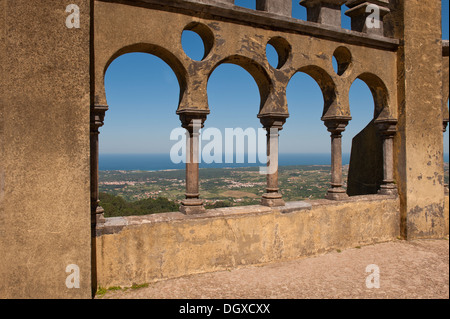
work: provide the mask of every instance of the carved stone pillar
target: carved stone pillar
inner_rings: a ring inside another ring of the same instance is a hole
[[[266,170],[263,171],[267,176],[267,182],[266,193],[262,197],[261,204],[267,206],[273,207],[274,206],[284,206],[285,204],[281,194],[279,193],[278,182],[278,160],[279,132],[282,128],[286,120],[286,117],[261,117],[260,119],[263,126],[267,133],[267,153],[268,161]]]
[[[391,120],[375,121],[375,122],[382,137],[383,141],[383,183],[378,193],[381,195],[398,195],[398,190],[396,185],[394,182],[393,171],[394,167],[393,152],[393,140],[397,130],[396,126],[398,121],[394,119],[389,119]]]
[[[94,105],[91,110],[90,131],[90,146],[91,180],[91,223],[94,227],[98,224],[104,223],[105,220],[104,215],[104,210],[99,204],[98,176],[99,147],[99,128],[103,126],[105,114],[109,107],[105,105]]]
[[[389,0],[349,0],[346,4],[350,9],[344,13],[351,18],[351,29],[355,31],[382,36],[384,36],[384,24],[383,20],[386,15],[390,12],[389,5]],[[367,23],[367,18],[370,18],[370,23]]]
[[[341,27],[341,7],[347,0],[301,0],[299,4],[307,8],[307,21],[315,22],[317,23],[334,26]]]
[[[199,148],[200,130],[203,126],[207,116],[207,113],[180,113],[180,119],[182,123],[182,127],[186,129],[186,145],[187,149],[186,154],[186,189],[185,198],[182,202],[180,209],[181,212],[187,215],[200,214],[206,211],[203,204],[203,200],[200,199],[199,188]]]
[[[443,122],[443,133],[445,133],[446,132],[449,121],[448,117],[447,119],[446,117]],[[444,184],[444,191],[445,195],[449,195],[449,185],[445,183]]]
[[[346,190],[342,187],[343,185],[342,168],[342,135],[351,118],[349,117],[343,117],[339,118],[325,119],[324,122],[328,130],[331,134],[331,187],[327,193],[326,198],[332,200],[341,200],[347,198]]]

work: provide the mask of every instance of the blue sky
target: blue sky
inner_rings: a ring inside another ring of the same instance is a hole
[[[101,129],[100,142],[100,154],[116,153],[140,154],[153,153],[168,153],[175,142],[169,140],[170,132],[175,128],[180,127],[180,121],[176,113],[179,95],[179,86],[176,78],[170,67],[157,57],[148,54],[135,53],[124,55],[116,59],[107,70],[105,82],[108,103],[110,108],[106,115],[105,124]],[[290,82],[287,91],[290,116],[280,136],[280,153],[330,153],[330,137],[320,118],[322,113],[323,103],[322,93],[314,80],[305,74],[297,73]],[[258,128],[262,126],[256,116],[258,112],[260,99],[256,83],[248,73],[237,65],[225,64],[215,70],[210,79],[208,86],[209,105],[211,112],[204,127],[216,127],[224,131],[225,127]],[[364,128],[373,116],[373,98],[367,86],[358,79],[353,85],[350,92],[350,105],[353,118],[343,135],[343,153],[349,153],[351,149],[351,139]],[[183,38],[183,46],[188,54],[195,58],[202,54],[203,44],[195,35],[187,33]],[[443,39],[449,39],[448,0],[442,0],[443,8]],[[298,4],[299,0],[294,0],[293,17],[306,20],[306,10]],[[254,7],[255,0],[235,0],[236,5]],[[342,23],[344,28],[350,29],[350,19],[343,14]],[[445,136],[445,154],[449,151],[449,132]],[[275,58],[273,52],[268,50],[269,61]]]

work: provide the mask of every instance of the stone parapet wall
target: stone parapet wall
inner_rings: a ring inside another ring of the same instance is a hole
[[[302,202],[290,202],[284,207],[249,206],[209,210],[204,215],[187,216],[180,213],[159,214],[140,217],[109,218],[103,227],[98,228],[97,239],[98,285],[102,287],[121,286],[128,286],[199,273],[230,269],[322,254],[332,250],[342,249],[394,240],[400,235],[399,201],[397,197],[376,195],[372,196],[357,196],[337,203],[329,200],[321,200]]]

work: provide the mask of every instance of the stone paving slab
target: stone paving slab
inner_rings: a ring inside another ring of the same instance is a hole
[[[107,299],[449,299],[449,242],[447,238],[440,240],[397,241],[333,252],[319,256],[259,266],[254,266],[226,271],[194,275],[186,277],[151,283],[146,288],[132,289],[106,293],[102,298]],[[374,268],[367,269],[367,265],[376,265],[379,270],[379,288],[368,288],[366,284],[376,285]]]

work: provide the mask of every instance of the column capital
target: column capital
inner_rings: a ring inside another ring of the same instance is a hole
[[[375,123],[380,133],[384,136],[388,138],[392,137],[396,134],[397,130],[397,126],[398,120],[396,119],[384,119],[380,120],[376,120]]]
[[[206,110],[205,111],[199,110],[183,110],[176,113],[179,115],[181,123],[182,123],[182,127],[186,129],[190,132],[192,132],[194,128],[194,121],[197,120],[201,121],[201,128],[204,128],[203,127],[208,115],[209,115],[210,111]]]
[[[265,115],[258,115],[258,119],[259,118],[262,125],[263,125],[264,129],[268,130],[272,128],[275,128],[279,130],[282,130],[284,125],[286,121],[289,116],[288,114],[269,114]]]
[[[94,132],[98,131],[98,129],[104,125],[104,120],[106,112],[109,109],[107,105],[96,105],[98,104],[91,106],[91,112],[90,121],[91,131],[95,131]]]
[[[444,120],[443,123],[443,133],[445,133],[446,132],[449,121],[448,119],[446,120]]]
[[[328,118],[322,117],[322,120],[330,133],[338,135],[339,135],[346,130],[345,129],[349,122],[352,118],[350,117],[330,117]]]

